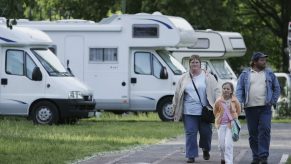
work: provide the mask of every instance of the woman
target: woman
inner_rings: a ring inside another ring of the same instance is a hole
[[[199,131],[200,137],[199,146],[203,151],[203,158],[209,161],[210,157],[209,151],[211,150],[212,128],[211,123],[206,123],[201,120],[202,105],[209,105],[213,106],[216,99],[220,95],[220,91],[217,85],[217,81],[213,75],[201,69],[201,58],[197,55],[192,55],[189,60],[189,72],[183,74],[177,85],[177,86],[173,100],[173,108],[175,112],[174,121],[180,121],[183,116],[184,127],[186,139],[186,158],[188,158],[187,163],[194,163],[197,156],[198,158],[198,152],[197,135]],[[194,82],[199,94],[202,104],[200,102],[199,98],[192,82]]]
[[[221,153],[221,164],[233,164],[233,142],[231,130],[231,120],[238,118],[239,115],[241,110],[240,104],[238,100],[234,95],[234,88],[232,83],[228,82],[227,82],[222,85],[222,96],[217,99],[214,105],[214,110],[213,110],[215,117],[215,127],[217,127],[219,148]]]

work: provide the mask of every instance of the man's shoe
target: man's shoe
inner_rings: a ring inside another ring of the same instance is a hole
[[[195,162],[195,158],[188,158],[187,163],[194,163]]]
[[[253,159],[251,163],[252,164],[260,164],[260,160],[258,159]]]
[[[260,164],[268,164],[267,158],[263,158],[260,160]]]
[[[210,158],[210,156],[209,151],[203,151],[203,156],[204,160],[209,160]]]
[[[221,164],[225,164],[225,160],[223,159],[221,159]]]

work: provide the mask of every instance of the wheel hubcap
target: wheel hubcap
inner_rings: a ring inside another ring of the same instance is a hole
[[[172,104],[166,104],[164,107],[164,112],[165,116],[169,119],[173,118],[174,113],[173,109]]]
[[[47,108],[46,107],[42,107],[38,112],[37,119],[42,122],[46,122],[50,120],[48,119],[50,119],[52,115],[51,111]]]

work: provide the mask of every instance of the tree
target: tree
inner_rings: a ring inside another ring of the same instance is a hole
[[[182,1],[172,0],[143,0],[142,3],[141,12],[145,12],[152,13],[156,11],[159,11],[164,14],[169,15],[179,16],[184,18],[191,23],[195,29],[205,29],[224,30],[228,29],[230,30],[232,26],[231,23],[234,19],[233,19],[235,7],[236,2],[224,0],[220,1],[214,0],[207,0],[209,1],[201,0],[186,0]]]
[[[115,11],[118,6],[115,0],[49,0],[51,1],[43,0],[24,0],[25,12],[25,17],[34,20],[45,20],[50,19],[48,20],[69,19],[84,19],[89,20],[98,21],[102,18],[106,17],[109,11]]]
[[[0,7],[1,17],[6,17],[8,19],[14,19],[23,17],[23,13],[24,9],[22,5],[23,5],[24,1],[25,0],[8,0],[10,1],[4,0],[0,0]]]
[[[267,41],[262,47],[265,47],[265,50],[270,54],[279,55],[276,57],[270,55],[272,59],[279,62],[272,62],[278,69],[278,71],[282,71],[287,72],[288,68],[288,56],[284,52],[284,48],[287,48],[287,43],[288,23],[291,19],[291,0],[277,0],[273,1],[265,0],[245,0],[245,6],[242,7],[242,13],[244,13],[245,19],[244,25],[247,27],[252,27],[257,30],[253,30],[253,34],[259,30],[262,32],[260,38]],[[269,41],[274,42],[271,45]]]

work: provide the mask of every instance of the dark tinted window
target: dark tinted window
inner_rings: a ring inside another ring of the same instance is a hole
[[[158,29],[159,31],[158,25],[154,24],[151,25],[147,24],[135,24],[137,25],[133,25],[133,38],[158,38]]]

